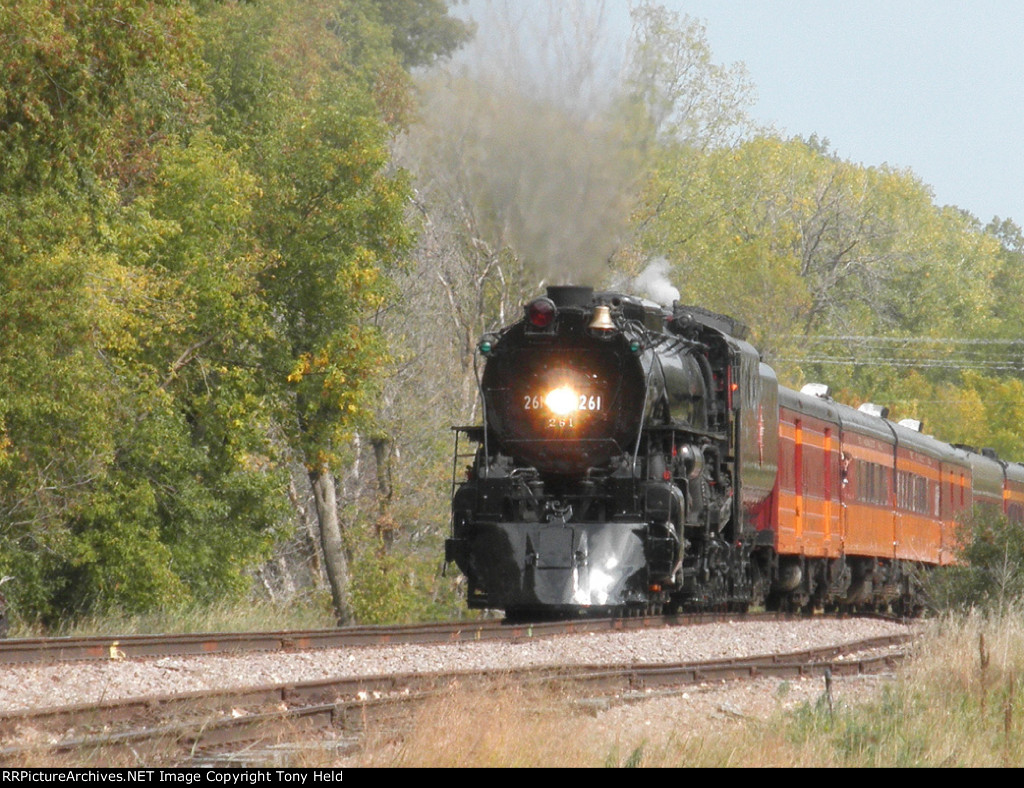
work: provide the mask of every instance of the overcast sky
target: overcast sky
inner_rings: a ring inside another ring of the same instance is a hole
[[[743,62],[758,93],[754,119],[777,128],[782,134],[826,137],[840,157],[868,165],[886,164],[909,168],[933,189],[936,202],[963,207],[985,222],[998,215],[1024,226],[1024,2],[1004,0],[663,0],[664,6],[704,21],[716,63]],[[628,34],[628,0],[605,0],[611,24]]]

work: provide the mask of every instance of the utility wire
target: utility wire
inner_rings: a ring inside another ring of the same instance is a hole
[[[924,368],[967,369],[997,371],[1009,371],[1024,372],[1024,359],[1004,359],[985,361],[965,359],[905,359],[876,356],[865,358],[843,358],[832,356],[819,356],[807,354],[800,356],[785,355],[772,357],[774,361],[793,363],[815,364],[858,367],[877,366],[887,366],[899,368]]]
[[[1014,339],[971,339],[948,337],[935,338],[931,337],[902,337],[855,335],[815,335],[811,336],[792,334],[778,336],[783,339],[795,339],[805,343],[826,342],[846,342],[869,343],[875,342],[883,344],[920,344],[933,343],[951,345],[997,345],[1024,346],[1024,338]]]

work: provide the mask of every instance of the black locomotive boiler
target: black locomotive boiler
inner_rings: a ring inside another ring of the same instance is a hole
[[[744,339],[746,329],[733,319],[689,306],[668,310],[637,297],[582,287],[553,287],[526,305],[524,319],[479,342],[485,364],[480,381],[484,425],[457,428],[456,457],[467,436],[477,447],[465,479],[454,491],[452,533],[446,544],[446,561],[454,561],[467,578],[469,607],[503,609],[510,617],[581,612],[617,613],[659,610],[663,606],[744,607],[767,592],[771,567],[759,567],[758,544],[770,545],[771,533],[758,530],[755,514],[770,496],[776,479],[778,386],[772,371]]]

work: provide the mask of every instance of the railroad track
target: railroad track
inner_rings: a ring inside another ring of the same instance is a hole
[[[65,637],[47,638],[17,638],[0,640],[0,665],[85,660],[98,661],[153,657],[265,652],[280,652],[365,646],[471,642],[611,631],[625,631],[670,626],[683,626],[731,620],[775,620],[798,617],[774,613],[701,613],[682,615],[570,620],[528,623],[488,620],[389,626],[361,626],[332,629],[256,632]]]
[[[454,687],[471,688],[506,683],[521,685],[570,685],[574,691],[589,697],[646,692],[698,683],[762,677],[848,676],[890,670],[905,656],[901,646],[913,638],[908,633],[792,653],[688,663],[587,665],[494,671],[403,674],[272,685],[224,691],[200,692],[10,713],[0,719],[0,741],[10,740],[26,729],[34,731],[34,743],[0,747],[0,765],[20,765],[31,759],[65,757],[81,761],[100,754],[104,765],[262,765],[237,761],[239,757],[217,754],[221,748],[262,741],[307,736],[311,730],[335,730],[356,738],[364,725],[400,717],[416,705]],[[851,657],[884,648],[886,653]]]

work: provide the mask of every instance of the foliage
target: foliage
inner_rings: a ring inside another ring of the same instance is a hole
[[[447,16],[447,0],[379,0],[376,5],[380,20],[392,29],[392,47],[399,56],[404,67],[409,68],[428,66],[462,46],[472,35],[474,29],[472,25],[459,19]]]
[[[385,270],[398,262],[410,239],[403,217],[404,177],[386,171],[389,133],[373,94],[369,70],[386,57],[367,48],[383,46],[383,32],[363,16],[346,14],[348,3],[325,2],[304,4],[302,13],[294,14],[288,2],[267,2],[252,6],[230,6],[212,15],[207,55],[220,110],[214,125],[228,140],[238,140],[240,154],[259,182],[260,194],[253,204],[253,225],[265,264],[258,277],[263,297],[275,318],[276,349],[263,359],[272,380],[290,383],[293,394],[280,402],[296,411],[281,422],[311,468],[327,459],[357,421],[385,355],[370,318],[389,294]],[[254,31],[274,31],[262,39],[264,50],[249,47]]]
[[[150,140],[193,121],[200,76],[190,5],[171,1],[140,3],[129,0],[77,0],[73,2],[39,1],[7,4],[0,14],[0,36],[4,81],[0,89],[0,161],[0,184],[4,193],[24,196],[24,191],[67,179],[78,179],[83,187],[94,177],[115,177],[127,186],[146,166]]]
[[[0,89],[0,330],[6,349],[0,365],[0,569],[16,577],[4,589],[16,618],[54,622],[68,614],[107,609],[139,611],[186,602],[239,597],[290,521],[289,462],[297,450],[309,465],[338,461],[338,447],[354,427],[371,423],[372,384],[388,357],[372,318],[391,293],[386,271],[400,261],[412,235],[404,217],[406,177],[390,168],[389,141],[409,114],[409,83],[392,47],[402,47],[408,64],[431,62],[462,42],[468,30],[446,18],[446,3],[395,0],[386,9],[371,0],[151,3],[99,0],[43,1],[6,7],[0,14],[0,63],[6,79]]]
[[[435,620],[450,620],[459,614],[465,601],[452,595],[447,598],[438,592],[436,573],[443,546],[435,542],[434,550],[423,554],[418,554],[409,549],[387,550],[381,540],[372,534],[363,532],[354,535],[350,542],[355,543],[352,584],[352,605],[359,621],[366,624],[411,623]]]
[[[254,545],[236,541],[242,562],[196,567],[189,577],[173,559],[176,549],[192,563],[188,533],[204,534],[223,497],[215,482],[233,469],[204,456],[196,434],[210,424],[194,408],[199,399],[211,402],[209,377],[194,376],[201,346],[223,352],[245,336],[248,324],[223,306],[248,284],[222,274],[231,257],[195,254],[210,237],[189,226],[191,248],[174,242],[182,229],[174,219],[202,215],[189,194],[177,192],[181,171],[173,171],[174,154],[189,147],[174,134],[196,118],[200,78],[191,13],[182,4],[136,4],[98,1],[73,4],[22,4],[2,17],[5,73],[11,76],[3,95],[4,191],[0,237],[5,263],[0,274],[1,329],[7,350],[0,366],[5,391],[1,411],[4,456],[0,464],[0,561],[15,578],[6,591],[15,613],[27,619],[122,603],[139,609],[234,584]],[[214,340],[202,333],[242,326]],[[178,519],[173,506],[186,508],[190,518]],[[198,261],[207,267],[205,277],[191,268]],[[231,173],[222,160],[213,169]],[[162,202],[153,195],[166,186]]]
[[[1019,256],[1012,249],[1013,225],[1004,223],[999,237],[959,210],[934,207],[929,190],[910,172],[840,161],[821,140],[785,139],[761,134],[732,147],[701,151],[689,147],[666,151],[648,180],[638,217],[644,257],[663,255],[672,261],[674,280],[682,285],[683,299],[737,316],[752,326],[754,343],[790,386],[809,380],[830,383],[837,399],[854,404],[869,400],[891,406],[893,418],[914,417],[932,426],[941,440],[997,447],[1008,456],[1024,456],[1015,420],[1021,404],[1015,337],[1019,337],[1019,289],[1013,272],[1019,269]]]
[[[973,609],[1001,613],[1024,600],[1024,525],[1010,520],[1004,516],[990,511],[976,510],[973,516],[965,519],[959,525],[956,536],[958,564],[933,573],[927,579],[925,589],[934,609],[945,612],[952,611],[963,612]]]
[[[747,108],[753,104],[753,88],[743,64],[725,66],[714,63],[705,28],[701,21],[670,10],[656,2],[640,2],[631,10],[633,29],[630,41],[619,109],[628,116],[639,110],[641,122],[638,129],[643,129],[641,144],[657,144],[669,148],[679,147],[701,149],[722,147],[744,135],[749,127]]]

